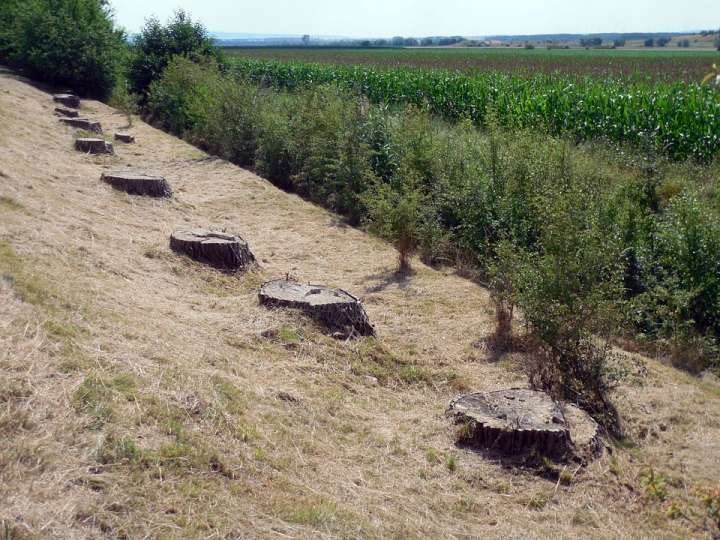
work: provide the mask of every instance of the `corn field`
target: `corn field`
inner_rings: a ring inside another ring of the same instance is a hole
[[[542,130],[554,135],[569,135],[579,140],[602,139],[646,147],[677,160],[692,158],[704,162],[712,160],[720,148],[720,92],[711,86],[692,83],[634,83],[614,79],[600,80],[559,75],[539,75],[528,77],[502,73],[486,73],[471,75],[440,70],[426,70],[369,66],[333,65],[238,58],[232,64],[237,77],[260,84],[292,90],[302,86],[333,83],[350,89],[376,103],[417,106],[452,121],[466,118],[483,126],[491,109],[500,124],[508,128]]]

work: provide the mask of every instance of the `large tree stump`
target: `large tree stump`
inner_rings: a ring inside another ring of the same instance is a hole
[[[124,133],[115,133],[114,135],[114,139],[121,142],[125,143],[130,144],[135,142],[135,137],[132,135]]]
[[[114,154],[113,145],[103,139],[91,138],[78,138],[75,142],[75,150],[93,154]]]
[[[70,118],[76,118],[80,117],[78,111],[61,107],[57,107],[54,109],[55,113],[56,113],[62,116]]]
[[[169,185],[163,177],[149,176],[140,174],[116,172],[104,172],[101,176],[101,180],[109,184],[116,189],[132,194],[139,195],[144,195],[154,197],[172,197],[172,191]]]
[[[67,125],[93,133],[102,134],[103,132],[100,122],[94,121],[84,118],[60,118],[59,121]]]
[[[598,425],[587,414],[573,406],[565,406],[566,416],[562,407],[545,393],[526,389],[511,389],[493,392],[464,395],[452,401],[447,414],[464,427],[459,432],[459,442],[478,449],[487,450],[507,456],[523,456],[533,452],[557,459],[562,459],[574,454],[593,453],[599,444]]]
[[[240,236],[200,229],[190,230],[182,229],[174,231],[170,238],[170,247],[173,251],[185,254],[193,259],[220,269],[233,271],[241,269],[255,262],[255,258],[246,242]]]
[[[66,107],[75,108],[75,109],[80,108],[80,99],[76,95],[69,93],[65,93],[61,94],[55,94],[53,97],[54,102],[60,103]]]
[[[340,331],[347,335],[373,336],[375,332],[360,301],[348,292],[323,286],[297,283],[292,281],[282,280],[275,280],[263,284],[258,295],[261,305],[295,308],[303,311],[329,328]]]

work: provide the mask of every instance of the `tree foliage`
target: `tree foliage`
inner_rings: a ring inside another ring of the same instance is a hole
[[[139,95],[142,101],[146,101],[148,91],[152,82],[158,79],[174,56],[184,56],[193,61],[201,61],[211,59],[221,63],[221,55],[219,51],[214,45],[205,27],[200,22],[194,22],[186,12],[179,9],[166,25],[162,25],[156,18],[150,18],[134,41],[132,55],[128,75],[131,91]]]
[[[31,77],[54,84],[68,86],[78,93],[103,98],[109,95],[118,77],[126,52],[126,46],[123,32],[114,28],[110,9],[105,1],[99,0],[4,0],[0,8],[0,55],[13,66],[23,69]]]

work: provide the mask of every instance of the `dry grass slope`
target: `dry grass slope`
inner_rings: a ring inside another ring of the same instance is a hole
[[[518,537],[651,538],[702,537],[702,529],[682,519],[669,520],[662,500],[695,504],[694,487],[719,484],[720,385],[699,381],[647,359],[625,355],[630,374],[615,396],[631,439],[585,469],[545,475],[510,468],[454,446],[454,430],[442,416],[448,401],[463,389],[490,390],[524,383],[520,355],[507,354],[495,362],[474,344],[490,332],[493,311],[486,291],[448,271],[437,271],[416,263],[419,272],[403,281],[394,277],[395,253],[389,246],[339,222],[335,216],[277,189],[263,179],[204,153],[137,120],[135,145],[117,147],[117,156],[91,157],[72,150],[73,130],[55,120],[51,96],[6,72],[0,75],[0,476],[0,534],[12,538],[119,538]],[[256,289],[263,280],[286,275],[345,288],[363,297],[379,339],[347,342],[332,339],[297,314],[258,307]],[[168,251],[168,234],[177,227],[210,225],[243,235],[258,258],[260,269],[238,277],[220,274]],[[132,197],[99,182],[102,171],[121,168],[166,176],[176,195],[171,201]],[[101,121],[108,134],[125,124],[125,117],[97,102],[85,102],[82,114]]]

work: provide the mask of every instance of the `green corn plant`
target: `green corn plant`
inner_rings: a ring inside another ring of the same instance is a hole
[[[660,151],[677,160],[692,158],[706,162],[711,160],[720,149],[720,95],[708,84],[629,82],[625,80],[578,79],[569,75],[520,75],[497,72],[474,74],[402,67],[392,68],[248,59],[235,60],[234,70],[239,79],[292,91],[311,85],[334,84],[365,97],[371,102],[398,105],[411,104],[452,121],[468,119],[478,125],[485,125],[489,106],[493,106],[499,125],[511,128],[543,130],[554,135],[568,135],[581,140],[600,138],[643,146],[649,141]],[[705,79],[709,82],[720,75],[714,66],[714,72]]]

